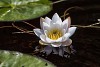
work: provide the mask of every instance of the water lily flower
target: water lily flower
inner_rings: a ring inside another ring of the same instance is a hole
[[[63,21],[61,19],[57,13],[55,13],[52,18],[53,19],[47,18],[49,17],[41,18],[40,19],[40,23],[41,29],[34,29],[34,33],[40,38],[42,43],[45,45],[51,45],[53,47],[68,46],[70,46],[72,42],[71,38],[70,40],[70,35],[71,37],[74,33],[76,29],[76,27],[70,27],[71,23],[70,17],[69,17]]]

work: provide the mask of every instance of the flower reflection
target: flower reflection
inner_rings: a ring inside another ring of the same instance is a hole
[[[46,52],[47,56],[48,55],[52,52],[55,54],[59,54],[60,56],[64,56],[64,52],[67,52],[67,54],[69,50],[68,49],[72,42],[71,38],[70,40],[70,35],[71,37],[74,33],[76,29],[76,27],[70,27],[71,22],[70,17],[69,17],[63,21],[61,19],[57,13],[55,13],[52,18],[53,19],[51,19],[47,17],[44,18],[40,18],[40,23],[41,29],[34,29],[34,33],[41,39],[40,41],[43,45],[47,45],[44,49],[43,51]],[[57,47],[58,49],[59,50],[56,49]],[[70,48],[71,50],[71,47]]]

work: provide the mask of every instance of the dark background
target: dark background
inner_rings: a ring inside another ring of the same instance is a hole
[[[59,67],[100,67],[100,35],[100,28],[82,28],[78,27],[75,33],[71,38],[73,41],[73,45],[75,50],[77,51],[75,55],[71,55],[71,58],[67,59],[68,58],[61,57],[57,55],[52,55],[52,54],[46,57],[41,56],[38,52],[36,55],[44,58],[45,59],[46,59]],[[64,12],[67,8],[75,6],[81,7],[83,9],[75,8],[74,8],[68,11],[69,14],[71,18],[72,24],[73,25],[87,25],[99,22],[96,20],[100,18],[100,4],[99,0],[68,0],[60,3],[58,3],[53,5],[53,10],[43,17],[47,16],[51,18],[53,14],[57,12],[60,16],[63,15]],[[20,31],[14,28],[0,28],[0,49],[2,50],[6,50],[17,51],[28,54],[33,55],[32,53],[34,53],[34,47],[38,45],[39,45],[38,42],[39,38],[37,36],[30,34],[12,34],[12,32],[15,32]],[[32,27],[26,24],[17,22],[17,23],[14,24],[18,26],[29,30],[32,31],[33,29]],[[33,20],[27,20],[27,22],[31,23],[31,24],[36,26],[36,27],[40,28],[39,21],[40,18],[37,18]],[[12,24],[12,22],[8,23],[6,23],[0,22],[0,26],[7,26]],[[57,0],[52,0],[53,2]],[[99,24],[98,26],[100,26]]]

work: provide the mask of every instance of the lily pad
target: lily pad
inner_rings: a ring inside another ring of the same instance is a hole
[[[51,2],[48,0],[0,0],[0,21],[13,21],[24,20],[33,19],[41,16],[47,14],[50,10],[51,12],[52,7]]]
[[[1,50],[0,53],[0,67],[55,67],[52,63],[48,62],[47,61],[42,59],[35,56],[32,56],[20,53],[20,52],[11,51],[7,51]]]

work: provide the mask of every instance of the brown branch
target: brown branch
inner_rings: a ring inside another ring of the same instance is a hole
[[[100,23],[100,22],[98,22],[96,23],[93,24],[87,26],[90,26],[99,25]]]
[[[17,29],[23,32],[13,32],[13,34],[18,33],[24,33],[33,34],[35,33],[31,33],[27,31],[29,30],[25,29],[24,30],[19,27],[14,25],[14,23],[12,23],[12,26]]]
[[[68,11],[74,8],[77,8],[83,10],[83,8],[76,6],[72,6],[74,7],[71,7],[67,9],[64,11],[64,15],[60,16],[63,17],[65,19],[66,16],[69,15]]]
[[[100,23],[100,22],[99,22],[85,26],[79,25],[70,25],[73,26],[85,28],[100,28],[100,26],[96,26],[94,25],[99,25]]]
[[[13,34],[20,33],[24,34],[23,33],[35,34],[31,32],[34,32],[32,31],[28,31],[26,32],[13,32]]]
[[[63,17],[65,21],[65,17],[70,14],[68,13],[63,15],[62,14],[61,19]]]
[[[70,25],[72,26],[84,28],[100,28],[99,26],[93,26],[96,25],[100,24],[100,22],[92,24],[86,26],[80,25]],[[72,7],[71,7],[67,9],[64,11],[64,15],[61,16],[61,19],[63,16],[64,20],[67,18],[64,18],[68,15],[69,15],[68,11],[74,8],[79,8],[77,9],[85,10],[83,8],[76,6]],[[99,18],[98,21],[100,21]]]
[[[66,0],[60,0],[56,1],[50,4],[54,4],[59,3],[64,1],[68,1]]]
[[[17,26],[14,25],[14,23],[12,23],[12,26],[17,29],[23,32],[27,32],[23,30]]]
[[[38,28],[33,25],[27,22],[23,21],[22,22],[26,24],[27,24],[32,27],[34,28]]]
[[[1,26],[0,28],[10,28],[14,26],[12,26]]]
[[[100,28],[99,26],[88,26],[76,25],[70,25],[72,26],[84,28]]]

